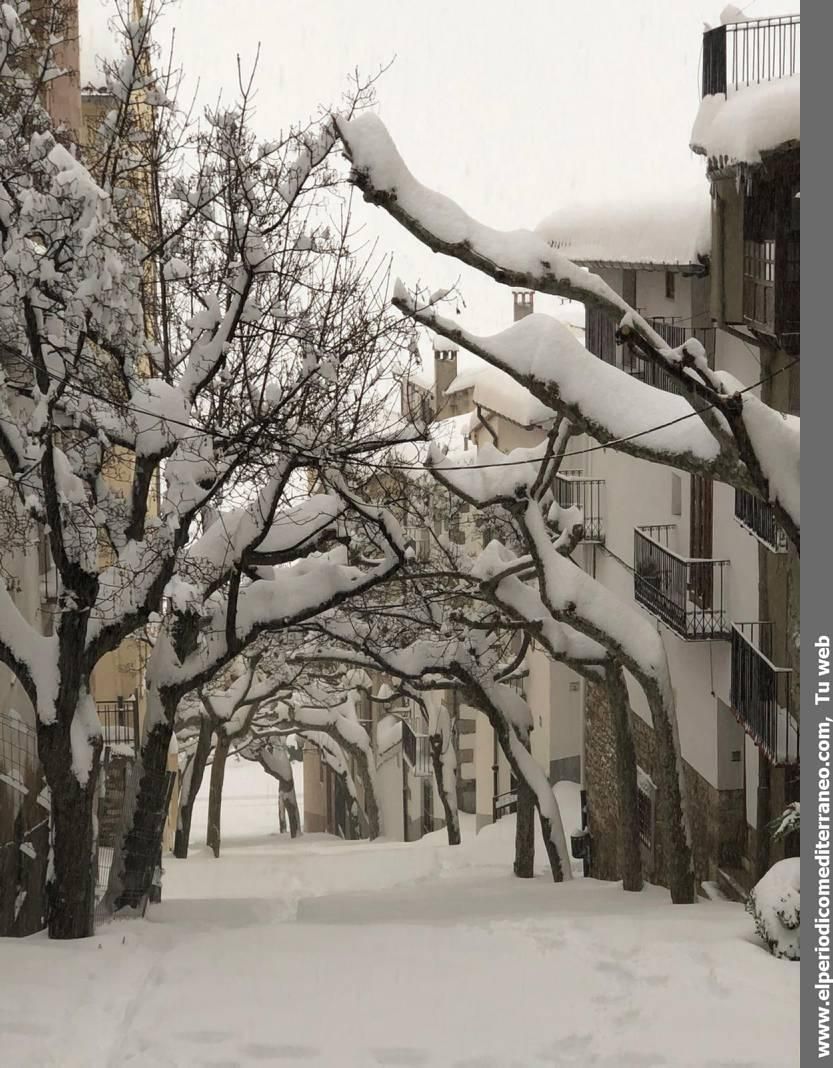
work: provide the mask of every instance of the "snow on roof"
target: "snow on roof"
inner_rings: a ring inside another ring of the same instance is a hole
[[[724,163],[759,163],[763,153],[800,140],[800,73],[789,77],[742,87],[725,97],[721,94],[707,96],[702,99],[691,134],[690,143],[693,151]]]
[[[445,391],[445,395],[448,396],[470,388],[474,386],[478,376],[482,374],[485,369],[484,364],[470,366],[460,372],[452,381]]]
[[[471,413],[466,413],[436,421],[430,426],[430,434],[431,440],[444,447],[450,452],[462,451],[467,447],[466,443],[471,421]]]
[[[475,451],[470,448],[468,436],[471,428],[473,413],[468,412],[463,414],[432,422],[429,429],[431,442],[439,446],[446,455],[463,455],[467,453],[473,456]],[[392,456],[396,463],[403,465],[405,474],[416,479],[422,478],[426,473],[424,465],[428,454],[429,444],[425,442],[404,442],[392,449]]]
[[[576,263],[592,265],[620,264],[665,267],[697,266],[710,249],[710,202],[705,181],[702,188],[674,200],[619,203],[560,209],[543,220],[536,231]]]
[[[406,382],[424,390],[433,390],[434,386],[434,375],[433,370],[429,371],[420,365],[410,368],[406,377]]]
[[[526,389],[505,372],[482,362],[478,365],[472,366],[457,375],[446,391],[446,396],[473,387],[473,399],[475,403],[524,427],[538,425],[554,418],[556,413],[543,404]],[[470,419],[470,412],[464,417],[456,417]]]
[[[439,334],[431,332],[431,341],[434,352],[455,352],[459,351],[459,345],[453,340],[446,338]]]
[[[527,389],[505,372],[497,368],[489,367],[476,379],[474,390],[474,403],[506,418],[522,427],[536,426],[555,418],[556,413],[541,402]]]

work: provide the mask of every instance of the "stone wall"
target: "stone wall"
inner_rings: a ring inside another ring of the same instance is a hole
[[[591,873],[595,878],[615,880],[621,877],[618,838],[619,823],[614,728],[605,692],[598,686],[588,683],[586,706],[585,775],[588,798],[588,819],[592,843]],[[718,866],[736,864],[745,846],[746,827],[743,790],[719,791],[684,761],[684,771],[697,884],[705,880],[715,880]],[[655,781],[654,731],[639,716],[633,715],[632,720],[638,766]],[[644,850],[645,875],[650,881],[665,884],[663,844],[655,834],[653,851]],[[657,805],[661,804],[661,795],[657,794]]]

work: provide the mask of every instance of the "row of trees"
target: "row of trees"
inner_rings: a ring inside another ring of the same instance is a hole
[[[50,936],[73,939],[93,931],[93,807],[103,745],[90,683],[95,666],[126,639],[139,635],[151,647],[146,670],[147,712],[108,896],[113,908],[138,906],[149,892],[164,813],[164,774],[174,729],[192,736],[176,852],[187,854],[192,806],[212,748],[212,846],[220,848],[219,802],[225,756],[236,748],[280,779],[291,822],[290,780],[275,740],[292,733],[311,740],[346,783],[357,769],[370,836],[380,833],[371,741],[350,703],[358,670],[380,672],[429,710],[435,769],[452,841],[458,841],[451,716],[436,694],[454,688],[487,716],[521,785],[515,871],[531,875],[532,813],[537,809],[554,879],[569,878],[569,858],[553,790],[530,754],[531,713],[515,686],[531,641],[606,691],[616,717],[625,886],[641,887],[636,814],[636,772],[625,671],[643,688],[651,709],[660,757],[660,822],[673,900],[693,901],[694,885],[672,682],[660,636],[570,560],[582,533],[582,514],[557,507],[552,486],[571,436],[580,431],[633,455],[720,479],[769,499],[797,547],[799,531],[796,430],[741,386],[710,370],[697,341],[672,351],[614,292],[530,234],[492,232],[410,176],[378,118],[363,111],[372,99],[373,83],[357,83],[340,109],[264,143],[254,135],[251,79],[240,78],[239,100],[196,121],[177,106],[178,74],[156,70],[152,30],[161,5],[149,2],[141,19],[122,14],[123,57],[105,69],[113,104],[94,145],[81,149],[66,130],[54,129],[44,104],[61,34],[43,35],[14,3],[0,8],[0,359],[0,444],[7,543],[43,532],[60,583],[59,610],[50,634],[24,615],[10,589],[0,587],[0,661],[16,676],[35,709],[39,755],[51,796]],[[428,525],[401,461],[401,442],[426,438],[427,428],[393,412],[390,396],[410,357],[417,326],[429,326],[511,375],[557,413],[548,440],[537,449],[504,455],[486,446],[465,469],[435,449],[427,455],[425,476],[490,519],[499,536],[477,555],[437,538],[428,560],[415,560],[400,525]],[[554,321],[536,315],[494,339],[475,338],[399,285],[389,306],[383,264],[357,249],[339,144],[353,162],[349,179],[423,241],[509,284],[565,295],[601,307],[630,341],[684,385],[685,398],[662,394],[594,360]],[[343,665],[336,686],[316,682],[321,662]],[[621,423],[623,392],[633,421]]]

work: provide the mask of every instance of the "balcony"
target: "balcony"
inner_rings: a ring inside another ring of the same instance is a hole
[[[677,529],[674,525],[638,527],[634,533],[634,596],[637,603],[656,616],[683,639],[692,641],[729,639],[729,627],[726,606],[726,576],[727,560],[695,559],[684,557],[668,547]]]
[[[684,387],[662,367],[647,359],[629,345],[616,345],[614,326],[596,309],[588,309],[586,341],[588,350],[605,362],[618,367],[626,373],[654,387],[673,394],[685,395]],[[647,321],[671,348],[678,348],[693,337],[703,345],[711,367],[714,360],[716,331],[714,327],[694,327],[684,324],[680,319],[661,317],[648,317]]]
[[[403,756],[415,775],[421,777],[426,777],[432,775],[432,765],[430,743],[430,737],[426,734],[416,734],[407,720],[402,720],[402,750]]]
[[[603,498],[605,487],[604,480],[585,478],[579,470],[567,470],[559,473],[556,478],[556,501],[562,508],[579,507],[582,511],[584,522],[584,541],[594,543],[604,543],[603,508]]]
[[[800,14],[780,17],[755,19],[719,26],[706,31],[703,36],[702,96],[728,93],[750,85],[770,81],[800,73]]]
[[[661,317],[650,317],[647,322],[659,334],[670,348],[677,349],[692,339],[699,341],[707,355],[709,366],[713,366],[714,360],[716,331],[714,327],[695,327],[684,324],[680,319]],[[664,368],[643,358],[640,354],[633,352],[629,357],[630,366],[626,368],[631,375],[661,390],[678,395],[685,395],[685,388]]]
[[[737,521],[773,552],[782,553],[787,551],[788,545],[786,534],[777,523],[772,506],[767,502],[743,490],[736,489],[734,514]]]
[[[104,746],[127,745],[135,751],[140,740],[138,701],[134,699],[120,699],[113,701],[96,701],[96,709],[102,728]]]
[[[790,697],[791,669],[774,666],[772,655],[774,625],[770,622],[747,622],[733,624],[731,634],[731,680],[730,703],[734,713],[744,730],[776,765],[797,764],[799,757],[799,726],[792,714]]]

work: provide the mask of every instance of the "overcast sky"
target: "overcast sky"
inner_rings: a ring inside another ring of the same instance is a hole
[[[595,201],[686,197],[699,187],[707,197],[703,161],[688,150],[688,138],[699,101],[699,68],[704,22],[718,24],[723,0],[315,0],[180,0],[171,19],[176,28],[176,51],[192,88],[199,78],[201,101],[213,102],[220,91],[234,93],[236,53],[250,63],[262,43],[256,120],[264,138],[338,100],[352,68],[368,74],[394,60],[378,84],[379,109],[409,167],[420,180],[453,197],[481,221],[500,228],[533,227],[556,208]],[[449,259],[429,253],[377,209],[361,206],[368,232],[395,254],[395,272],[408,283],[420,279],[432,289],[451,284],[459,275],[468,307],[462,322],[483,334],[502,328],[512,318],[509,292]],[[82,0],[82,40],[100,49],[107,9],[102,0]],[[798,2],[757,0],[740,5],[749,17],[797,12]]]

